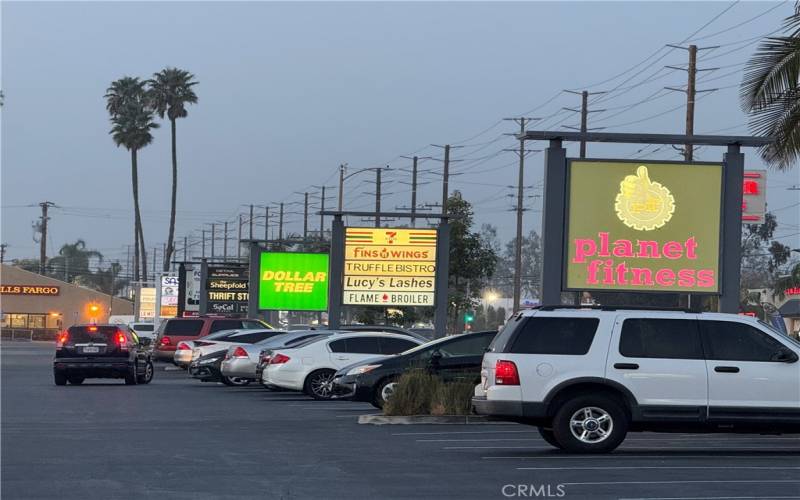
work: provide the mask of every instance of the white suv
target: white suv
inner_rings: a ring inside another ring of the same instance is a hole
[[[545,441],[566,451],[591,453],[612,451],[623,441],[628,431],[730,432],[800,432],[800,343],[753,318],[728,314],[619,309],[575,309],[546,307],[514,315],[492,343],[482,361],[481,384],[475,388],[473,403],[476,413],[536,425]]]

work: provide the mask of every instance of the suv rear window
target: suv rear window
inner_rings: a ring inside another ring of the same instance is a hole
[[[68,329],[67,344],[94,343],[116,344],[116,337],[117,333],[123,331],[115,326],[99,326],[95,327],[79,326],[73,326]]]
[[[242,320],[214,320],[212,323],[209,331],[213,333],[214,332],[226,330],[241,329],[242,327]]]
[[[534,354],[567,355],[584,355],[589,351],[600,320],[595,318],[559,317],[534,317],[528,319],[517,334],[510,351],[511,353]]]
[[[196,336],[201,333],[203,326],[203,320],[168,320],[163,332],[164,335],[187,336]]]
[[[703,359],[703,352],[696,320],[668,319],[646,319],[626,319],[623,323],[620,341],[619,351],[622,356],[634,358],[694,359]]]

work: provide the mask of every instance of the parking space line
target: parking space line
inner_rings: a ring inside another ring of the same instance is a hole
[[[695,455],[645,455],[641,454],[631,455],[622,455],[612,454],[610,455],[585,455],[581,456],[569,455],[514,456],[484,456],[480,459],[489,460],[550,460],[559,459],[564,460],[569,459],[574,460],[589,459],[593,460],[600,459],[634,459],[638,460],[647,459],[658,459],[656,460],[693,458],[706,459],[712,458],[753,460],[756,459],[785,459],[787,455],[721,455],[717,454]]]
[[[761,480],[755,479],[753,480],[676,480],[654,481],[605,481],[583,482],[570,482],[560,483],[566,486],[591,486],[614,485],[639,485],[662,484],[688,484],[686,483],[701,484],[730,483],[753,483],[786,484],[800,484],[800,480]]]
[[[392,433],[391,435],[395,436],[408,435],[435,435],[458,434],[472,434],[509,433],[534,433],[537,431],[525,430],[510,430],[506,431],[496,430],[489,430],[485,431],[455,431],[433,432],[414,432]]]
[[[651,469],[700,469],[704,470],[709,469],[748,469],[761,470],[765,469],[772,470],[796,470],[800,468],[796,466],[595,466],[587,467],[577,466],[575,467],[517,467],[516,470],[628,470]]]

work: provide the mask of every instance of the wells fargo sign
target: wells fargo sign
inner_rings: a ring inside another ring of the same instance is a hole
[[[343,288],[344,292],[343,304],[351,305],[434,306],[434,300],[436,263],[436,229],[366,228],[346,228],[345,239],[345,263]]]
[[[315,311],[326,311],[328,306],[328,287],[329,255],[322,253],[308,253],[262,252],[260,256],[259,279],[259,310]]]
[[[712,293],[720,291],[719,273],[722,166],[718,164],[571,160],[569,164],[568,215],[566,262],[566,289],[571,290],[613,290]]]
[[[60,293],[60,286],[22,285],[2,285],[0,288],[0,294],[5,295],[23,295],[46,296],[58,296]]]

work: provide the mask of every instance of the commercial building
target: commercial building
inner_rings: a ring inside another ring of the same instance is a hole
[[[2,315],[0,326],[4,336],[28,336],[38,339],[51,339],[59,329],[78,323],[96,322],[100,323],[107,322],[110,315],[133,315],[133,305],[131,301],[41,275],[12,266],[2,265],[0,269],[0,308]]]

